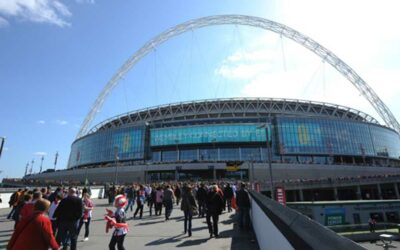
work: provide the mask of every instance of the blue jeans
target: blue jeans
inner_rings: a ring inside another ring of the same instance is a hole
[[[135,202],[135,199],[133,198],[129,198],[128,201],[128,203],[125,209],[126,212],[128,212],[129,207],[132,213]]]
[[[91,217],[88,217],[86,222],[83,221],[83,216],[79,221],[79,225],[77,233],[78,237],[79,236],[81,228],[82,228],[83,224],[85,224],[85,232],[84,236],[85,238],[89,237],[89,228],[91,220]]]
[[[239,227],[242,228],[244,227],[249,228],[250,226],[250,219],[249,212],[250,208],[248,207],[239,207],[238,222]]]
[[[173,207],[173,203],[172,200],[166,200],[165,202],[164,200],[165,210],[165,218],[168,219],[169,219],[170,216],[172,212]]]
[[[191,236],[192,226],[192,212],[190,211],[185,210],[184,213],[184,230],[185,234],[187,231]]]
[[[61,221],[58,226],[58,230],[57,234],[56,239],[59,245],[62,243],[63,246],[67,246],[69,241],[70,241],[70,249],[72,250],[76,250],[77,245],[78,229],[78,224],[79,220],[75,220],[77,221]]]
[[[13,217],[14,213],[16,210],[16,206],[12,206],[12,210],[10,212],[7,217],[7,219],[9,219]]]

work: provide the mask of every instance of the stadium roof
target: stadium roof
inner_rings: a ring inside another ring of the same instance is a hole
[[[136,125],[154,122],[187,121],[196,119],[225,118],[236,118],[267,117],[275,114],[298,115],[320,117],[322,116],[357,121],[379,124],[377,120],[371,116],[365,113],[355,109],[330,103],[293,99],[261,98],[230,98],[226,99],[211,99],[174,103],[152,107],[118,115],[102,122],[93,127],[88,133],[89,134],[102,130],[110,129],[125,126],[129,124]]]

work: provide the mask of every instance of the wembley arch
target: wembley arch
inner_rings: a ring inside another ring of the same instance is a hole
[[[400,125],[393,114],[370,86],[348,65],[332,52],[309,37],[283,24],[259,17],[240,15],[216,15],[190,20],[169,29],[160,34],[147,42],[128,59],[111,78],[101,92],[95,101],[81,126],[77,136],[78,139],[87,133],[92,121],[113,89],[117,86],[119,82],[130,70],[135,64],[155,48],[170,39],[183,33],[204,27],[219,25],[237,25],[250,26],[274,32],[294,41],[317,55],[326,62],[327,62],[339,72],[353,84],[359,92],[374,108],[388,127],[393,129],[400,135]]]

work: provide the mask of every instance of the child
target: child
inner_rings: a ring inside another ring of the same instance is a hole
[[[125,250],[123,244],[125,236],[128,231],[128,225],[126,222],[126,216],[124,208],[127,204],[127,198],[123,195],[119,195],[115,197],[114,207],[115,205],[116,209],[114,213],[110,210],[106,209],[109,214],[104,217],[107,221],[107,225],[106,232],[111,228],[115,227],[111,240],[109,244],[109,250],[115,250],[115,246],[116,244],[119,250]]]

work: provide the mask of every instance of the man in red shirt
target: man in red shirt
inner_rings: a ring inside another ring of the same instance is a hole
[[[7,246],[7,250],[47,250],[50,248],[54,250],[60,249],[54,237],[50,220],[44,213],[49,209],[50,203],[48,200],[40,199],[35,202],[33,213],[28,217],[23,219],[17,226]]]
[[[20,218],[20,220],[22,220],[29,217],[33,214],[34,206],[37,200],[41,199],[42,197],[42,193],[38,191],[36,192],[34,192],[33,195],[32,201],[25,203],[22,208],[19,214]]]

